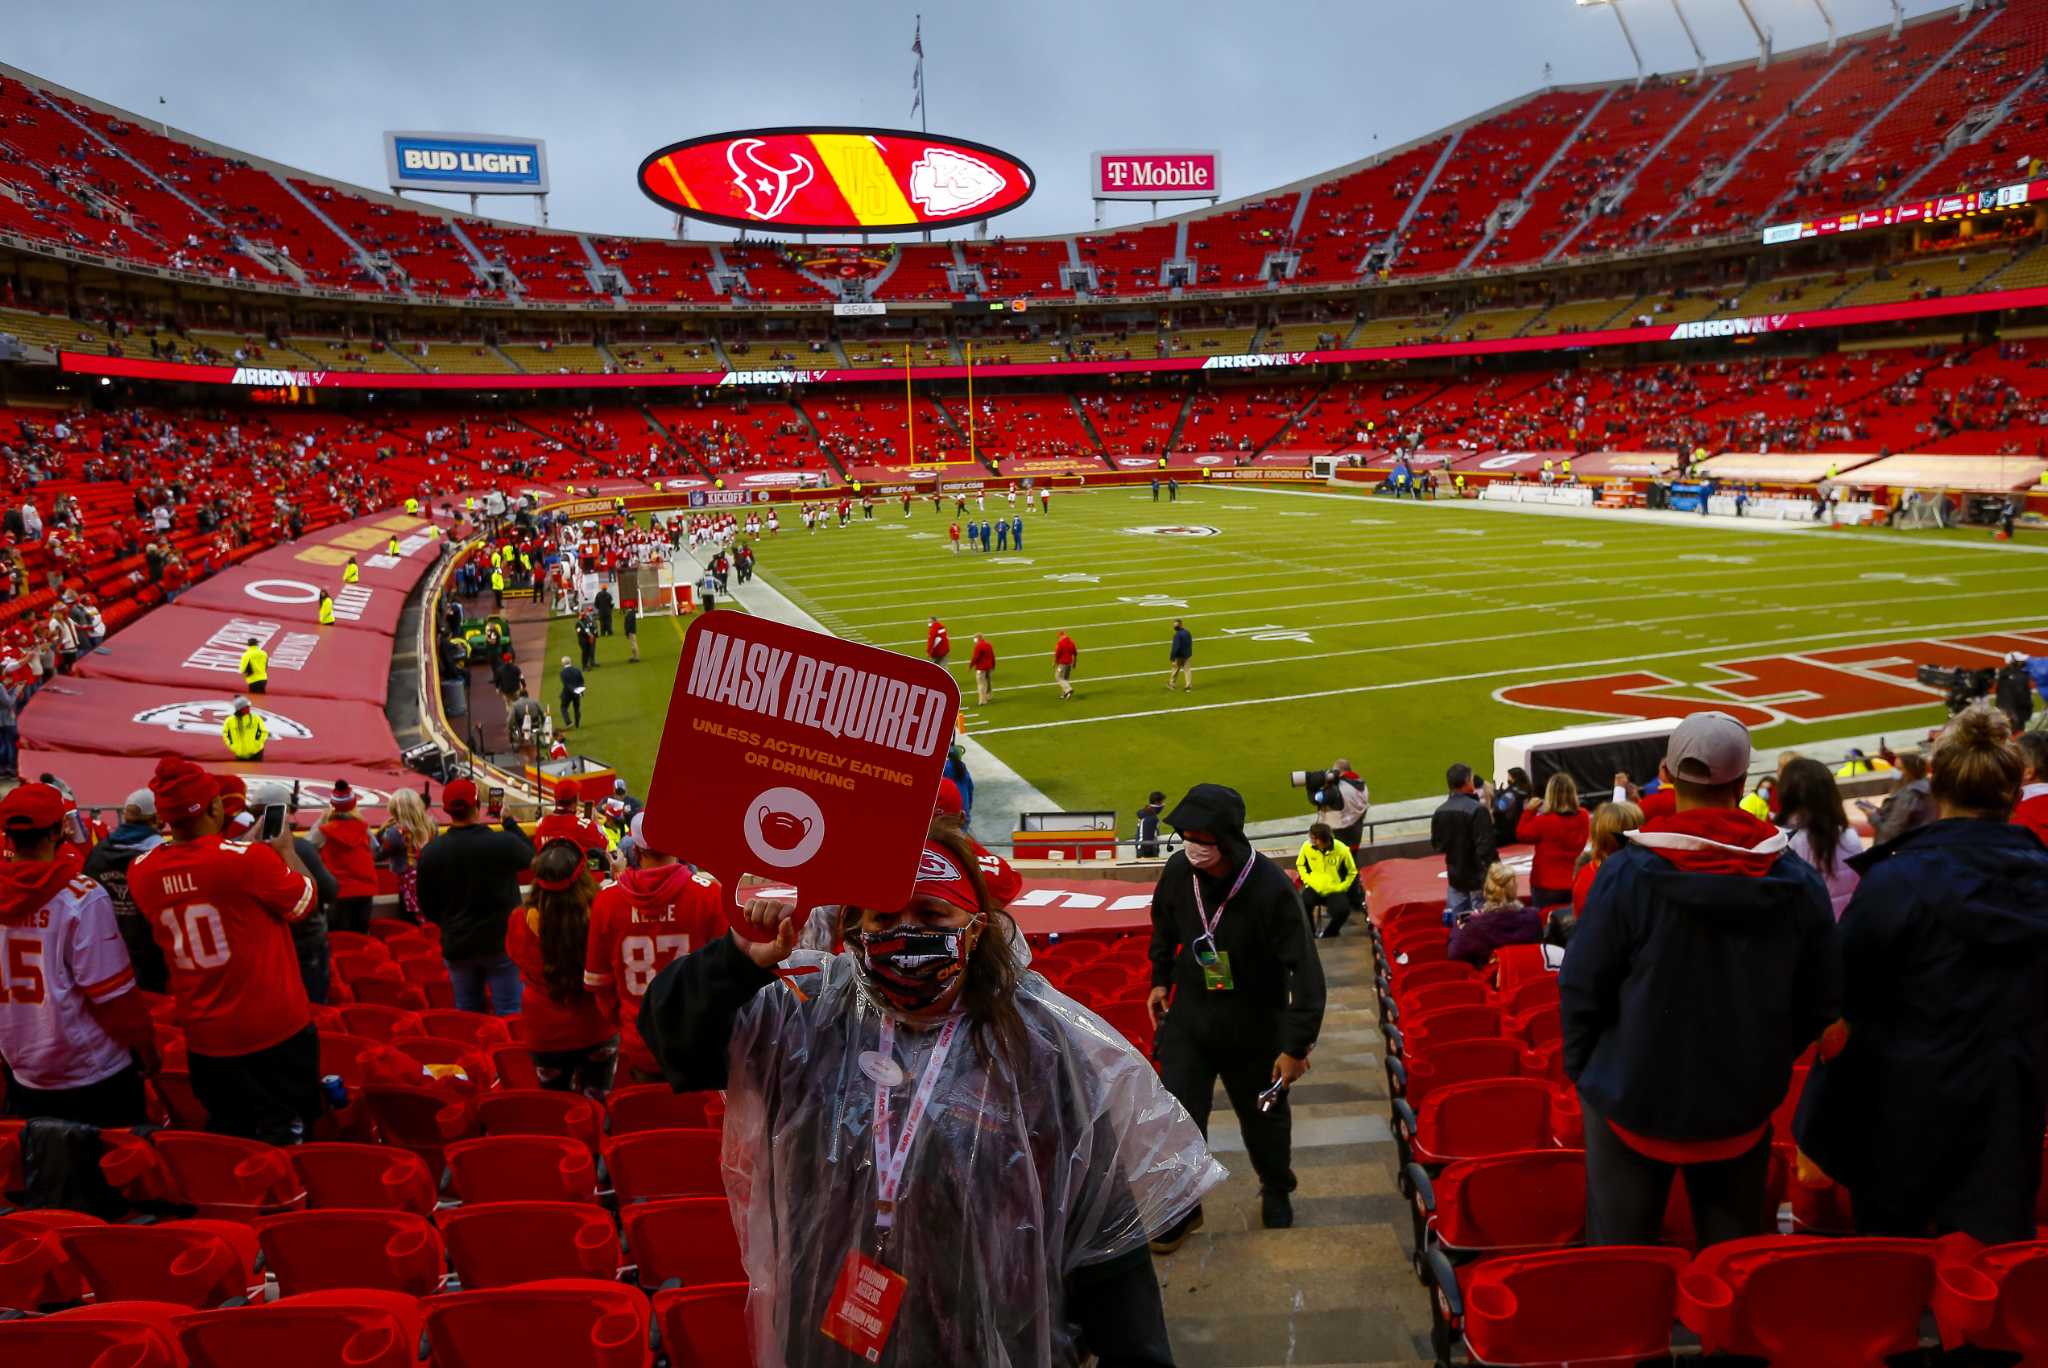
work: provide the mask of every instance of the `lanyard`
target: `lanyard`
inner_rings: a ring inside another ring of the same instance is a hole
[[[875,1100],[876,1197],[876,1227],[883,1230],[890,1228],[907,1158],[962,1018],[955,1015],[942,1027],[904,1118],[904,1128],[892,1145],[890,1137],[889,1087],[877,1082]],[[885,1015],[880,1024],[880,1054],[893,1062],[894,1020]]]
[[[1198,876],[1190,875],[1196,909],[1203,928],[1202,938],[1213,942],[1215,931],[1228,904],[1242,887],[1257,859],[1257,853],[1253,852],[1239,872],[1225,897],[1218,907],[1214,916],[1209,916],[1205,907]]]

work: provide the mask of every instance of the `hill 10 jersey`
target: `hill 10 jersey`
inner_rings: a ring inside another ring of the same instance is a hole
[[[230,1057],[254,1053],[292,1037],[312,1021],[290,927],[312,912],[318,903],[312,880],[292,871],[273,848],[262,844],[241,845],[215,835],[163,844],[135,859],[129,870],[130,893],[165,955],[180,1020],[192,1053]]]
[[[659,1067],[637,1030],[637,1016],[648,987],[664,967],[729,931],[720,884],[706,873],[691,873],[685,865],[627,871],[623,879],[603,886],[592,903],[585,961],[585,983],[616,1015],[621,1037],[621,1054],[631,1068],[643,1074],[659,1073]]]
[[[129,1066],[129,1050],[112,1039],[91,1015],[89,1004],[110,1001],[135,988],[128,952],[120,935],[108,894],[92,878],[75,877],[38,909],[0,924],[0,1052],[14,1078],[24,1087],[39,1090],[76,1089],[106,1080]]]

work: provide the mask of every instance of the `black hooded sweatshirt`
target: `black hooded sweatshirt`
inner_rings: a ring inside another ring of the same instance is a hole
[[[1218,1053],[1306,1056],[1318,1036],[1325,1005],[1325,981],[1307,921],[1291,880],[1277,863],[1253,852],[1244,832],[1245,807],[1237,791],[1218,785],[1196,785],[1165,819],[1172,829],[1204,831],[1216,837],[1224,859],[1213,874],[1196,872],[1181,849],[1168,858],[1153,896],[1150,954],[1153,986],[1175,988],[1171,1017]],[[1213,936],[1218,950],[1228,955],[1234,986],[1230,991],[1208,991],[1191,945],[1203,932],[1194,892],[1197,882],[1210,917],[1225,906]],[[1256,862],[1235,897],[1227,896],[1248,859]]]

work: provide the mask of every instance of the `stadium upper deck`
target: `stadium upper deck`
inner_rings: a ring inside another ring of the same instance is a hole
[[[852,293],[914,311],[973,297],[1087,304],[1263,298],[1465,278],[1756,241],[1764,224],[2027,179],[2048,156],[2048,0],[2016,0],[2004,7],[1944,10],[1903,27],[1855,34],[1837,45],[1692,74],[1533,93],[1373,159],[1206,211],[1107,233],[905,247],[873,274],[845,279],[808,268],[768,245],[664,242],[535,229],[448,212],[333,182],[174,133],[0,66],[0,241],[24,251],[191,282],[339,300],[540,310],[817,311]]]

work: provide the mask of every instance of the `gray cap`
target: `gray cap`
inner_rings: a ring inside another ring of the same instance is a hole
[[[124,808],[134,808],[147,818],[153,818],[157,815],[154,793],[145,787],[130,793],[124,801]]]
[[[1751,758],[1751,740],[1745,727],[1730,715],[1717,711],[1694,712],[1682,720],[1669,739],[1665,764],[1673,776],[1688,783],[1719,786],[1746,776]]]

